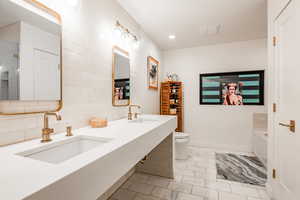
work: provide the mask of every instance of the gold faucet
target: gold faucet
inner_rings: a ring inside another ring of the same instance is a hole
[[[48,116],[55,116],[56,118],[56,120],[60,121],[62,119],[61,116],[56,113],[55,113],[48,112],[44,113],[44,128],[42,130],[42,138],[41,142],[44,143],[52,141],[51,137],[50,139],[50,134],[54,132],[54,129],[50,128],[49,127],[49,120]]]
[[[132,120],[133,118],[133,114],[134,114],[134,116],[136,119],[138,114],[136,114],[138,113],[132,113],[132,107],[136,107],[140,109],[142,107],[138,105],[129,105],[128,120]]]

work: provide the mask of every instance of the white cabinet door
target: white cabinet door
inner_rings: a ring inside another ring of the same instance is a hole
[[[300,103],[299,105],[300,94],[299,80],[300,68],[300,4],[299,0],[292,0],[291,2],[281,14],[275,22],[276,36],[278,41],[275,50],[275,92],[276,102],[278,106],[274,121],[275,145],[275,165],[277,171],[277,175],[275,182],[274,192],[277,200],[300,200],[300,174],[298,170],[300,169],[300,158],[299,154],[300,150],[300,128],[298,127],[300,122]],[[290,120],[294,120],[296,124],[296,128],[294,132],[287,126],[291,124]]]
[[[60,57],[57,55],[48,52],[35,49],[34,52],[34,60],[35,82],[35,99],[40,100],[58,100],[61,98],[60,95],[60,67],[59,65],[60,61]]]

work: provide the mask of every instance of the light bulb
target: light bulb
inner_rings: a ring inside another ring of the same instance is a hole
[[[122,32],[120,28],[118,27],[116,27],[114,31],[114,36],[116,39],[120,39],[122,35]]]
[[[122,35],[122,39],[127,42],[129,42],[130,38],[127,32],[123,32]]]

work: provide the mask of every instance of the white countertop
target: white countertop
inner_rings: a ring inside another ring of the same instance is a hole
[[[102,158],[140,137],[157,128],[176,117],[172,116],[148,115],[144,115],[141,117],[148,117],[157,119],[157,121],[151,121],[143,123],[132,123],[125,119],[109,122],[108,127],[96,129],[89,128],[89,127],[78,129],[73,131],[73,135],[84,135],[105,138],[112,138],[113,140],[105,145],[105,147],[97,148],[97,147],[87,152],[81,154],[71,159],[59,164],[52,164],[20,156],[15,154],[46,145],[40,142],[40,139],[30,141],[18,144],[0,148],[0,199],[7,200],[19,200],[27,197],[69,175],[72,173],[77,171],[93,162]],[[53,142],[65,140],[70,138],[65,136],[65,132],[57,135],[52,135]]]

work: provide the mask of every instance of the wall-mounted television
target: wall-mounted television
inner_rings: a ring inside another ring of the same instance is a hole
[[[200,104],[207,105],[264,105],[264,69],[259,71],[244,71],[236,72],[216,73],[212,73],[200,74]]]

